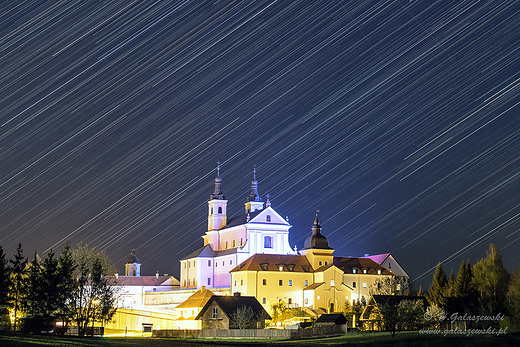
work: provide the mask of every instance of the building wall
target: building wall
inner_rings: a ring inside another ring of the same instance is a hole
[[[205,311],[201,318],[202,324],[202,329],[229,329],[229,319],[218,305],[214,301]],[[213,319],[213,308],[217,307],[217,317]]]

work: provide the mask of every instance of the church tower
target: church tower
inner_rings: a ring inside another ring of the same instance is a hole
[[[224,227],[227,223],[227,201],[224,196],[221,190],[221,184],[222,180],[219,174],[220,172],[220,162],[217,162],[218,165],[217,170],[217,176],[214,180],[215,187],[213,194],[210,195],[210,199],[208,202],[208,231],[218,230]]]
[[[141,265],[136,255],[135,254],[135,250],[136,249],[132,248],[131,254],[126,264],[125,265],[125,276],[140,276],[140,267]]]
[[[329,265],[333,263],[333,255],[334,249],[329,247],[327,238],[321,234],[321,227],[319,223],[318,214],[316,214],[316,218],[312,227],[312,234],[305,240],[304,244],[304,248],[300,251],[302,255],[304,255],[312,266],[314,270],[322,266]]]
[[[251,183],[251,192],[247,199],[247,201],[245,204],[245,213],[251,213],[264,208],[264,204],[258,193],[258,182],[256,179],[256,165],[254,165],[253,176],[253,180]]]

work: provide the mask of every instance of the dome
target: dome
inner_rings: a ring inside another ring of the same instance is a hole
[[[327,238],[320,233],[321,227],[319,224],[318,216],[316,215],[315,221],[313,226],[312,229],[312,235],[307,238],[304,243],[304,249],[331,249],[333,248],[329,247]]]
[[[127,264],[135,263],[139,263],[139,261],[136,255],[135,254],[135,249],[132,249],[130,257],[128,259]]]

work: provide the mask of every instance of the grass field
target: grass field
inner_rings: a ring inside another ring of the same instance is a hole
[[[257,347],[268,346],[274,347],[293,346],[419,346],[445,347],[450,346],[462,347],[507,346],[520,346],[520,332],[510,332],[502,336],[488,335],[456,336],[441,336],[422,335],[417,332],[403,332],[392,338],[389,333],[351,333],[340,337],[305,340],[282,341],[248,340],[205,340],[195,339],[191,340],[165,339],[143,337],[139,334],[123,336],[114,334],[103,337],[86,337],[82,338],[69,336],[62,337],[58,336],[4,334],[0,335],[0,346],[5,347],[17,346],[21,347],[30,346],[86,347],[95,346],[118,347],[133,347],[144,346],[155,347],[174,346],[178,347],[191,346],[233,346],[252,345]]]

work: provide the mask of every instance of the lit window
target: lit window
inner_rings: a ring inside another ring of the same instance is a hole
[[[263,279],[262,283],[264,284],[262,285],[266,285],[267,282],[266,279]]]
[[[265,236],[264,239],[264,248],[272,248],[272,237],[270,236]]]
[[[308,280],[305,280],[304,283],[305,286],[308,286]]]
[[[381,269],[378,269],[377,271],[378,275],[381,275]]]
[[[334,280],[331,280],[331,286],[334,286],[335,284]]]
[[[292,286],[292,280],[289,280],[288,285],[291,286]]]
[[[363,282],[363,288],[367,288],[367,282]]]
[[[317,296],[317,300],[320,300],[320,296]]]
[[[400,289],[401,291],[401,286],[398,282],[397,287],[398,292]]]
[[[266,300],[265,296],[263,299],[262,297],[262,304],[264,304],[265,305],[267,300]]]
[[[271,215],[266,215],[266,222],[271,222]]]
[[[280,265],[279,267],[279,271],[283,271],[283,265]]]
[[[357,269],[355,268],[353,268],[352,271],[353,274],[356,274],[357,273]]]
[[[283,286],[283,280],[280,279],[279,282],[279,286]]]
[[[367,269],[363,269],[363,273],[366,274],[367,273]]]
[[[215,319],[218,317],[218,307],[213,307],[212,310],[212,318]]]

